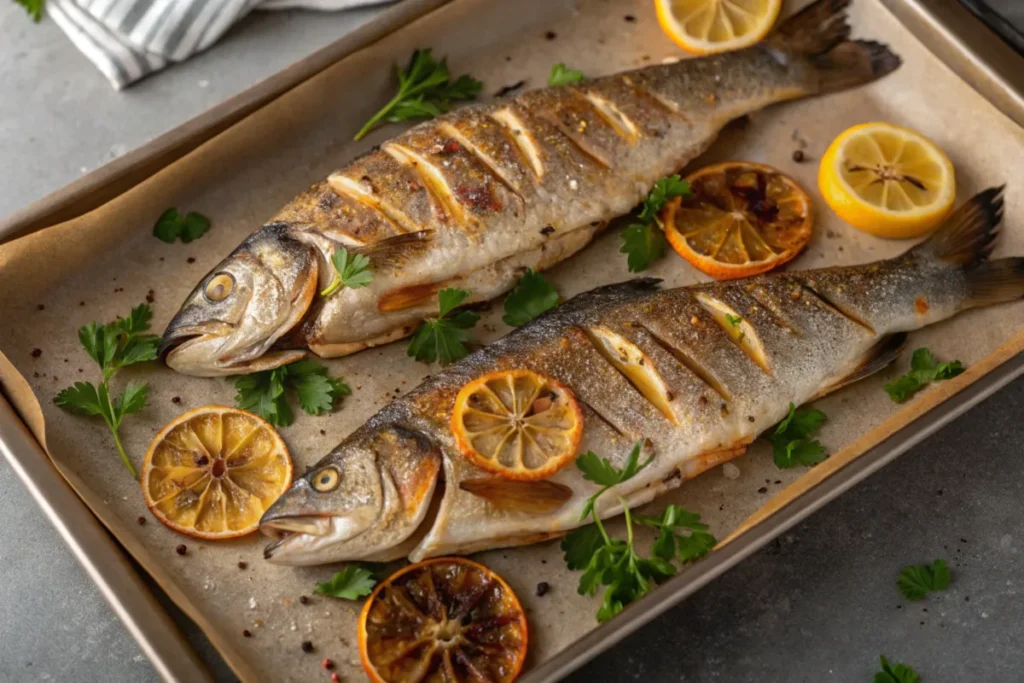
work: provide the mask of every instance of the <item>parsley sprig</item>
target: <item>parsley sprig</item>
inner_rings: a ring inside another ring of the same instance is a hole
[[[716,542],[696,515],[676,506],[668,506],[661,518],[638,517],[637,522],[660,529],[660,534],[653,547],[653,556],[645,559],[637,553],[634,542],[633,519],[627,501],[619,497],[623,509],[627,532],[626,540],[610,538],[596,509],[597,499],[613,487],[630,479],[651,463],[653,457],[640,463],[643,440],[634,445],[623,468],[618,470],[610,461],[588,451],[575,461],[585,479],[600,485],[601,489],[587,500],[581,515],[581,521],[592,515],[594,523],[577,529],[563,539],[561,546],[567,566],[574,570],[584,570],[577,587],[580,595],[594,595],[602,585],[606,588],[596,618],[602,622],[609,620],[630,603],[650,592],[655,584],[674,575],[676,570],[671,560],[675,557],[681,562],[687,562],[706,553]]]
[[[559,301],[559,295],[554,286],[539,273],[528,268],[513,290],[509,293],[504,302],[505,314],[502,321],[511,326],[517,327],[525,324],[548,310],[555,308]]]
[[[294,420],[293,412],[287,400],[286,389],[292,389],[297,395],[301,409],[309,415],[321,415],[331,410],[340,399],[352,393],[351,388],[341,379],[328,376],[326,367],[311,359],[307,359],[274,369],[237,377],[234,382],[237,392],[235,399],[237,407],[256,413],[275,426],[281,427],[290,425]]]
[[[886,384],[884,389],[895,403],[903,403],[921,388],[933,381],[946,380],[961,374],[964,370],[962,363],[958,360],[940,364],[934,354],[928,348],[920,348],[914,351],[911,361],[911,370],[890,383]]]
[[[619,252],[627,254],[627,264],[630,272],[637,272],[645,270],[656,260],[665,254],[667,241],[657,220],[657,214],[669,199],[680,196],[686,197],[690,196],[690,187],[688,182],[681,179],[679,175],[672,175],[658,181],[644,200],[637,222],[630,224],[622,234],[622,245]]]
[[[128,318],[118,317],[116,321],[102,325],[93,321],[78,330],[79,339],[88,354],[101,368],[101,380],[98,385],[80,381],[58,393],[54,400],[56,405],[81,415],[102,417],[110,430],[123,463],[133,476],[138,476],[120,440],[119,429],[125,416],[139,412],[145,407],[148,395],[148,385],[130,381],[119,396],[111,391],[110,382],[117,371],[124,367],[156,359],[160,336],[144,333],[148,328],[153,313],[146,303],[133,308]]]
[[[208,218],[196,212],[190,212],[183,216],[176,207],[171,207],[163,212],[156,222],[153,229],[153,235],[167,243],[172,243],[179,237],[183,243],[188,243],[200,237],[210,229],[210,222]]]
[[[16,3],[24,8],[28,14],[35,22],[39,22],[42,17],[42,11],[46,0],[15,0]]]
[[[318,583],[313,592],[319,594],[341,599],[353,600],[370,595],[377,581],[374,571],[358,564],[350,564],[340,571],[336,573],[327,581]]]
[[[920,683],[921,679],[919,675],[910,667],[900,663],[892,665],[883,654],[880,658],[880,663],[882,671],[876,673],[874,677],[874,683]]]
[[[332,283],[321,292],[321,296],[327,297],[344,287],[355,289],[365,287],[372,281],[373,275],[369,268],[369,258],[361,254],[350,254],[346,248],[340,247],[333,252],[331,260],[335,273],[335,277]]]
[[[907,600],[915,601],[923,599],[928,593],[947,589],[950,583],[951,577],[950,569],[943,559],[937,559],[930,565],[912,565],[903,567],[899,575],[897,583],[900,591]]]
[[[438,61],[432,57],[430,49],[414,51],[406,70],[396,67],[399,84],[398,93],[359,130],[354,139],[359,140],[383,121],[394,122],[432,118],[450,110],[453,102],[473,99],[482,88],[482,82],[464,74],[454,81],[450,80],[446,58]]]
[[[774,433],[768,437],[772,445],[775,464],[780,468],[791,468],[799,465],[813,466],[827,459],[827,453],[819,441],[808,438],[814,434],[826,420],[825,414],[820,410],[803,408],[798,409],[790,402],[788,415],[777,427]]]
[[[563,63],[558,63],[553,65],[548,78],[548,85],[553,87],[573,84],[581,82],[585,80],[585,76],[581,71],[569,68]]]
[[[427,318],[411,340],[407,349],[407,355],[423,362],[439,362],[443,365],[449,364],[466,356],[469,352],[464,344],[471,338],[466,330],[473,327],[479,319],[479,314],[466,310],[453,311],[471,294],[466,290],[447,288],[441,290],[438,295],[439,305],[439,315],[435,318]]]

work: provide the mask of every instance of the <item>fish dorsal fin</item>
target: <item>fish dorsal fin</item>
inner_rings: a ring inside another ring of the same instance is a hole
[[[828,381],[810,400],[814,400],[822,397],[876,373],[893,363],[905,347],[907,339],[907,334],[902,332],[886,336],[868,350],[856,365],[853,371],[842,377]]]

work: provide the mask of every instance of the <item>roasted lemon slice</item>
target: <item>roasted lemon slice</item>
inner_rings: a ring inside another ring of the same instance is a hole
[[[466,384],[457,395],[451,419],[451,427],[461,453],[478,467],[510,479],[538,480],[549,476],[574,460],[582,432],[582,414],[579,404],[569,388],[554,380],[524,368],[486,374]]]
[[[290,486],[292,478],[292,462],[285,443],[269,423],[249,412],[225,406],[206,406],[186,412],[165,426],[153,439],[146,454],[141,477],[142,490],[147,506],[162,523],[177,531],[191,536],[208,539],[232,538],[256,531],[261,514]]]
[[[809,196],[795,181],[772,167],[748,162],[728,162],[703,168],[688,177],[692,196],[675,198],[663,208],[660,217],[667,239],[676,251],[693,266],[716,279],[742,278],[774,269],[794,258],[806,245],[811,237],[813,221]]]
[[[865,123],[846,130],[833,141],[821,160],[818,179],[820,191],[828,204],[839,217],[859,229],[878,236],[892,238],[908,238],[922,235],[935,228],[948,213],[955,199],[956,186],[953,166],[946,154],[931,141],[917,132],[887,123]]]
[[[763,39],[770,31],[780,11],[782,0],[655,0],[656,13],[661,28],[677,45],[693,54],[706,54],[734,50],[752,45]]]
[[[402,683],[416,681],[442,681],[454,683],[485,681],[504,683],[515,680],[523,665],[527,648],[528,629],[524,612],[515,594],[505,581],[484,566],[463,558],[436,558],[405,567],[378,585],[363,607],[358,624],[358,640],[363,667],[372,683]]]

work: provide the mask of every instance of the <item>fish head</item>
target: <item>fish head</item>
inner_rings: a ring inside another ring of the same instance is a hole
[[[403,556],[402,542],[410,538],[426,517],[441,468],[440,451],[422,433],[391,425],[379,429],[365,428],[348,439],[296,481],[264,514],[260,522],[260,531],[275,540],[265,548],[265,558],[276,564],[303,566],[359,559],[388,560]]]
[[[210,376],[243,374],[275,368],[303,357],[304,351],[271,349],[278,340],[301,321],[311,306],[317,290],[319,261],[315,248],[296,239],[288,224],[268,224],[252,235],[202,279],[189,295],[166,329],[158,353],[172,369],[189,375]]]

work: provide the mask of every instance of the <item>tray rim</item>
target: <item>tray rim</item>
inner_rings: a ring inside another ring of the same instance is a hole
[[[527,682],[552,680],[564,676],[682,600],[1017,377],[1024,374],[1024,332],[1008,343],[1016,348],[993,364],[999,349],[984,359],[992,366],[860,455],[857,459],[790,502],[699,563],[688,568],[609,623],[600,626],[524,676]],[[5,396],[0,388],[0,450],[160,675],[166,681],[210,681],[209,672],[132,567],[127,554],[65,480]],[[127,154],[35,202],[0,221],[0,244],[89,212],[126,191],[236,123],[328,67],[454,0],[405,0],[358,29]],[[993,41],[991,30],[959,4],[942,4],[945,0],[881,0],[880,4],[959,77],[1011,120],[1024,128],[1024,61],[1001,40]]]

